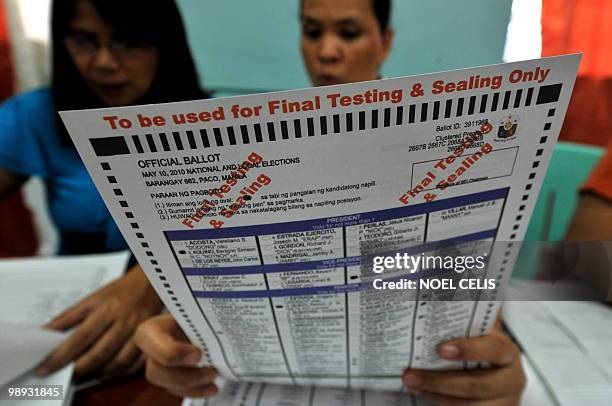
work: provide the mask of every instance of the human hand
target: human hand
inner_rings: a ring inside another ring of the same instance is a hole
[[[148,320],[141,325],[136,332],[135,339],[137,345],[147,357],[146,364],[146,376],[148,381],[155,385],[159,386],[180,397],[204,397],[215,396],[218,392],[218,387],[213,383],[217,373],[214,369],[205,367],[201,368],[197,367],[201,357],[201,351],[196,347],[191,345],[172,315],[162,315]]]
[[[126,275],[95,292],[51,321],[45,328],[64,331],[75,327],[74,331],[36,370],[37,374],[44,375],[55,371],[75,360],[75,376],[80,377],[98,371],[105,375],[114,375],[134,372],[144,365],[144,360],[133,339],[134,332],[142,321],[160,312],[161,302],[138,265],[136,269],[130,270]]]
[[[520,359],[520,351],[513,341],[503,334],[499,325],[489,335],[475,338],[453,340],[442,344],[439,348],[439,353],[442,358],[451,360],[472,361],[478,361],[490,364],[489,368],[481,369],[452,371],[406,370],[403,376],[403,380],[410,392],[436,405],[515,406],[519,404],[521,394],[526,382]]]

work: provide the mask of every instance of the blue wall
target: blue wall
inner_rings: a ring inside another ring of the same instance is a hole
[[[299,54],[298,0],[178,0],[186,23],[189,37],[201,77],[205,86],[222,94],[237,94],[305,87],[310,86]],[[399,76],[496,63],[501,62],[512,0],[394,0],[393,24],[396,33],[393,51],[382,72],[385,77]]]

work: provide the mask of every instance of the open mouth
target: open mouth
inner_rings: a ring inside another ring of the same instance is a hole
[[[335,76],[331,75],[319,75],[318,82],[318,84],[323,86],[340,84],[341,82],[339,78]]]

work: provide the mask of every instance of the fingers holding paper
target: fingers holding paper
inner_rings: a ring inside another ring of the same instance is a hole
[[[65,312],[48,324],[47,328],[55,330],[66,330],[74,328],[72,333],[37,369],[37,373],[44,375],[55,371],[71,362],[75,362],[75,375],[79,377],[95,373],[112,374],[127,373],[138,360],[139,351],[131,340],[135,330],[141,322],[158,313],[161,308],[161,303],[139,266],[123,277],[99,290]]]
[[[196,347],[190,344],[177,323],[171,315],[163,315],[151,319],[142,324],[138,329],[135,336],[136,343],[147,357],[146,366],[146,377],[151,383],[164,388],[175,395],[186,397],[203,397],[212,396],[218,393],[218,389],[214,383],[217,373],[213,368],[201,368],[197,366],[201,358],[201,351]]]
[[[492,333],[487,336],[449,341],[441,345],[438,351],[442,358],[451,360],[483,362],[491,366],[484,369],[448,371],[407,370],[404,374],[403,379],[409,391],[436,405],[480,405],[503,406],[518,405],[526,380],[520,361],[520,353],[516,345],[498,329],[494,329]]]

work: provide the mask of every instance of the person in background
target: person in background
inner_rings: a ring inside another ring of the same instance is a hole
[[[612,141],[608,146],[605,153],[598,163],[581,189],[581,194],[578,207],[565,239],[577,241],[612,241]]]
[[[0,198],[4,198],[17,189],[31,176],[41,177],[45,182],[51,217],[60,233],[60,254],[79,254],[109,252],[128,248],[90,178],[57,113],[66,110],[165,102],[202,98],[206,96],[200,89],[179,12],[172,0],[148,2],[129,0],[55,0],[52,9],[52,42],[53,54],[51,87],[15,96],[0,107]],[[136,369],[145,361],[133,340],[133,334],[139,323],[161,311],[161,303],[139,265],[134,264],[123,277],[99,290],[54,319],[47,327],[56,330],[75,330],[38,368],[37,373],[45,375],[75,361],[75,375],[127,373]]]
[[[542,57],[581,52],[582,57],[571,99],[559,138],[562,141],[592,145],[605,148],[606,152],[580,191],[579,203],[565,238],[556,251],[552,267],[547,266],[539,270],[538,277],[544,279],[558,279],[568,277],[585,280],[612,301],[612,139],[610,111],[612,107],[612,62],[609,43],[600,39],[612,36],[612,27],[609,23],[609,17],[612,13],[612,2],[592,2],[576,0],[542,0]]]
[[[581,189],[578,206],[575,212],[564,240],[559,245],[556,250],[557,259],[553,270],[544,270],[539,277],[556,280],[569,276],[585,281],[596,290],[597,297],[612,302],[612,175],[612,143],[610,143],[604,155]]]
[[[301,48],[305,65],[313,84],[319,86],[373,80],[379,78],[379,70],[389,54],[392,44],[393,32],[389,25],[391,2],[387,0],[303,0],[301,7]],[[452,340],[439,346],[439,356],[451,360],[478,361],[488,364],[488,368],[470,371],[439,371],[407,370],[403,377],[406,386],[414,394],[437,403],[462,404],[517,405],[525,382],[518,347],[501,331],[501,326],[498,322],[490,335],[482,337]],[[150,381],[180,396],[204,397],[216,394],[218,389],[213,383],[216,373],[212,368],[197,368],[201,350],[189,344],[177,323],[169,314],[146,321],[136,332],[136,342],[149,357],[147,361],[147,376]]]
[[[344,0],[335,2],[324,0],[306,0],[301,2],[301,50],[305,66],[313,86],[321,86],[372,80],[380,78],[380,69],[391,51],[394,33],[390,25],[391,9],[391,0]]]

